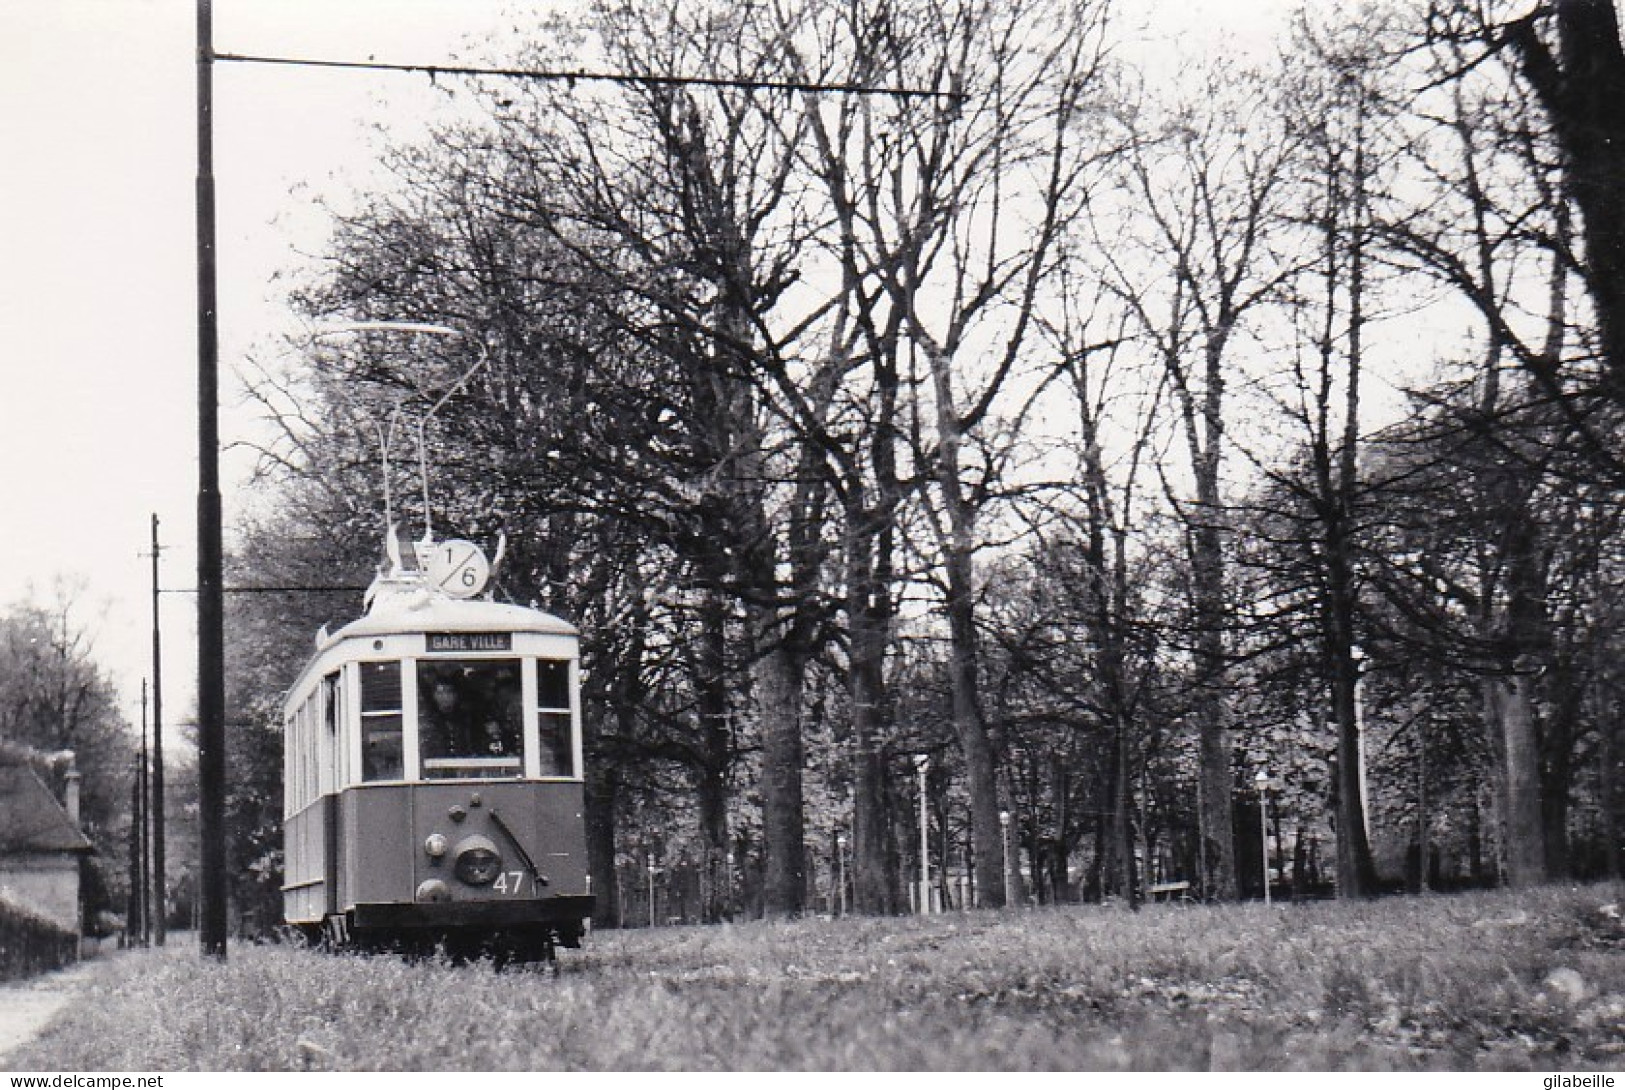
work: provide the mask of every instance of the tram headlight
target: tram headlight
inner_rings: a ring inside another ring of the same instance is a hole
[[[415,897],[418,902],[443,903],[451,900],[451,892],[445,883],[439,879],[428,879],[419,884],[416,890]]]
[[[424,843],[424,850],[428,856],[438,859],[444,856],[448,847],[447,838],[442,834],[437,832],[429,834]]]
[[[481,886],[491,884],[502,871],[502,859],[494,844],[484,836],[471,836],[458,844],[455,855],[454,871],[459,879],[468,885]]]

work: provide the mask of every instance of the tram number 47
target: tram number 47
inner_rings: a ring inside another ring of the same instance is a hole
[[[524,876],[522,871],[499,872],[491,887],[494,892],[512,895],[517,895],[522,892]]]

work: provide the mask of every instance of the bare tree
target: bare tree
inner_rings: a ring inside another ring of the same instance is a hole
[[[1268,304],[1302,261],[1298,255],[1276,248],[1288,194],[1286,167],[1296,148],[1261,91],[1263,77],[1219,67],[1210,71],[1191,102],[1177,106],[1147,132],[1147,109],[1137,112],[1130,123],[1136,137],[1123,179],[1134,204],[1096,228],[1105,277],[1165,374],[1188,461],[1190,494],[1173,500],[1186,528],[1190,563],[1190,624],[1200,745],[1199,807],[1204,845],[1204,886],[1213,897],[1230,898],[1236,894],[1230,732],[1226,711],[1227,631],[1230,621],[1225,589],[1226,521],[1222,466],[1226,449],[1227,391],[1237,365],[1232,358],[1253,314]]]

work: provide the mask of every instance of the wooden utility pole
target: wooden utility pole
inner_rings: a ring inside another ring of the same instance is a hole
[[[137,855],[136,878],[138,909],[138,934],[140,946],[149,945],[151,934],[151,868],[149,823],[150,817],[148,744],[147,740],[148,684],[143,679],[141,694],[141,740],[138,757],[135,823],[137,827]]]
[[[156,946],[165,946],[167,889],[165,873],[165,812],[162,716],[162,674],[161,661],[159,561],[160,549],[158,532],[159,518],[154,512],[151,517],[152,673],[152,729],[150,785],[152,893],[153,913],[153,940]]]
[[[200,942],[204,956],[226,960],[227,900],[224,816],[224,677],[221,497],[219,485],[218,348],[212,122],[212,0],[197,0],[197,145],[196,216],[198,352],[198,447],[199,479],[197,501],[198,754],[200,813]]]

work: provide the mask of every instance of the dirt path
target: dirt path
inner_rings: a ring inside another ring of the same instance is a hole
[[[96,962],[83,962],[68,968],[30,979],[0,985],[0,1067],[4,1066],[6,1054],[31,1041],[75,996],[88,977],[95,971]]]

